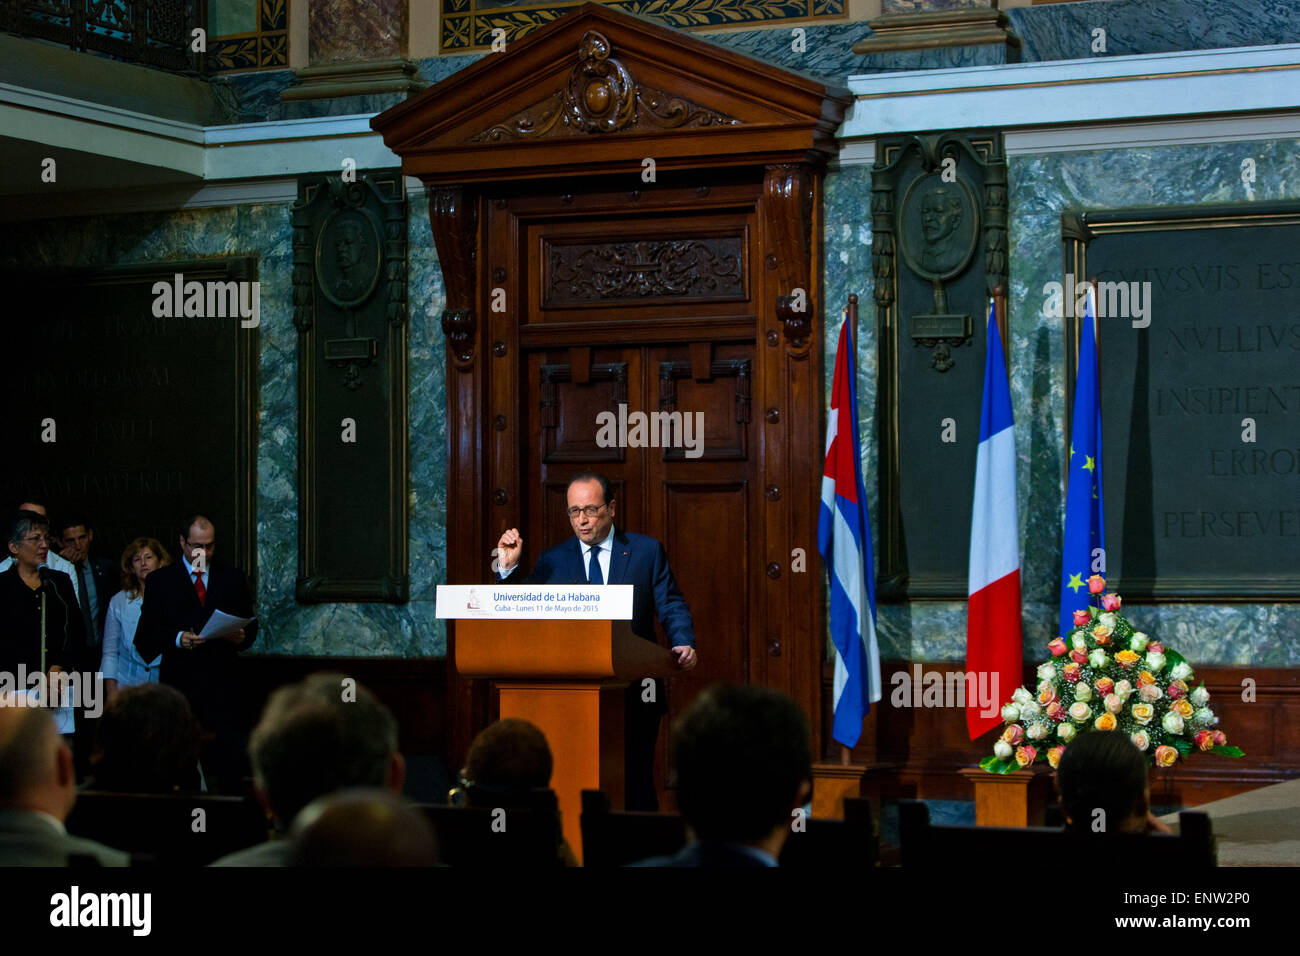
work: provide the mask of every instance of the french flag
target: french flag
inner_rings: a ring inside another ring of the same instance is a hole
[[[819,551],[825,563],[829,580],[830,633],[835,649],[833,740],[850,749],[857,744],[870,703],[881,699],[881,680],[875,621],[874,563],[859,449],[856,404],[855,365],[846,321],[842,326],[835,360],[819,518]]]
[[[987,323],[987,349],[976,466],[969,557],[967,639],[967,673],[976,675],[987,672],[996,700],[1004,702],[1021,683],[1022,659],[1021,601],[1014,429],[1007,371],[992,302]],[[981,717],[979,703],[968,699],[966,718],[971,740],[1002,722],[998,713]]]

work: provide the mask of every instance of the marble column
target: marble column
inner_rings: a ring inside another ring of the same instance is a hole
[[[296,71],[300,82],[280,95],[282,100],[298,100],[334,97],[414,92],[426,85],[418,78],[416,64],[408,59],[409,21],[408,0],[310,0],[308,16],[308,67]]]

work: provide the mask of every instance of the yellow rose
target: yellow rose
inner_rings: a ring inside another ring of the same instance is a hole
[[[1137,723],[1141,725],[1146,725],[1153,719],[1154,713],[1154,705],[1147,703],[1139,703],[1133,705],[1131,709],[1132,716]]]
[[[1178,713],[1184,718],[1190,718],[1194,712],[1194,708],[1190,701],[1183,699],[1179,699],[1171,702],[1170,709]]]
[[[1138,683],[1144,685],[1154,684],[1156,681],[1155,677],[1148,671],[1141,671],[1138,676]]]
[[[1094,720],[1094,729],[1102,731],[1107,731],[1114,730],[1117,725],[1116,717],[1110,713],[1104,713]]]
[[[1140,659],[1139,655],[1129,650],[1121,650],[1115,656],[1115,661],[1122,667],[1126,669],[1130,668]]]
[[[1155,753],[1155,762],[1157,766],[1164,767],[1172,766],[1177,760],[1179,756],[1178,752],[1174,747],[1164,745],[1157,747]]]

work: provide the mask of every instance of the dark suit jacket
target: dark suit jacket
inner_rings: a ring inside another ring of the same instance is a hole
[[[30,674],[39,672],[41,659],[40,616],[39,591],[32,591],[20,577],[18,567],[14,564],[0,575],[0,670],[14,674],[21,662]],[[45,623],[46,631],[46,669],[57,664],[66,670],[84,647],[84,631],[83,620],[71,580],[66,573],[46,568],[41,571],[45,581],[42,588],[46,595]]]
[[[632,631],[639,636],[657,642],[653,619],[657,615],[671,646],[695,646],[692,621],[689,609],[672,575],[664,548],[655,538],[623,531],[615,527],[608,584],[634,584]],[[579,539],[575,536],[541,553],[531,574],[524,578],[518,578],[518,568],[501,582],[514,584],[587,584],[587,570],[583,563]]]
[[[88,560],[94,580],[98,606],[97,610],[98,632],[93,639],[96,647],[102,645],[104,623],[111,599],[121,588],[121,579],[119,570],[114,562],[102,557],[90,556]]]
[[[0,866],[40,866],[63,867],[68,865],[71,857],[102,866],[128,866],[130,861],[128,854],[89,840],[61,833],[49,820],[31,811],[16,809],[0,810]]]
[[[692,842],[674,855],[651,858],[628,865],[634,867],[678,867],[701,868],[772,868],[748,850],[730,844],[715,842]]]
[[[208,564],[208,580],[205,604],[200,605],[194,585],[182,560],[160,568],[149,574],[141,616],[134,642],[144,660],[150,663],[161,654],[159,681],[176,687],[186,694],[197,711],[203,711],[202,703],[213,704],[226,699],[232,690],[236,653],[250,646],[255,639],[258,626],[256,620],[246,628],[245,640],[238,645],[226,640],[211,640],[192,650],[182,650],[175,645],[178,632],[190,630],[198,634],[216,609],[240,617],[253,617],[253,605],[246,577],[240,568],[214,560]],[[203,721],[204,713],[195,714]]]

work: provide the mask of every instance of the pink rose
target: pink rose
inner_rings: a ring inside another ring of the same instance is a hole
[[[1164,653],[1164,647],[1162,643],[1157,641],[1158,642],[1152,642],[1148,644],[1146,650],[1149,652],[1160,653]]]
[[[1215,746],[1226,746],[1227,742],[1226,734],[1220,731],[1216,730],[1213,733],[1214,742]]]
[[[1018,747],[1015,754],[1015,758],[1018,765],[1023,768],[1031,765],[1037,757],[1037,751],[1035,747],[1031,746]]]
[[[1094,683],[1094,687],[1100,696],[1105,697],[1113,692],[1115,687],[1115,683],[1110,677],[1100,677]]]
[[[1047,754],[1047,758],[1050,766],[1055,770],[1059,765],[1060,759],[1066,749],[1064,745],[1059,745],[1048,750]]]
[[[1019,744],[1024,738],[1024,729],[1018,724],[1010,724],[1006,728],[1001,736],[1003,741],[1013,746]]]
[[[1175,680],[1170,683],[1166,691],[1169,697],[1173,699],[1178,699],[1184,697],[1187,693],[1187,686],[1185,682],[1181,680]]]
[[[1081,677],[1081,664],[1072,662],[1064,665],[1063,672],[1064,679],[1068,682],[1075,683],[1079,681]]]
[[[1066,643],[1062,637],[1058,637],[1049,644],[1048,648],[1054,657],[1059,657],[1064,655],[1068,650]]]
[[[1103,595],[1101,600],[1103,610],[1108,611],[1116,611],[1120,610],[1122,601],[1121,597],[1117,594],[1112,593]]]
[[[1085,626],[1091,621],[1091,616],[1089,610],[1084,609],[1073,611],[1073,625],[1077,627]]]
[[[1099,575],[1092,575],[1087,581],[1090,594],[1101,594],[1105,589],[1105,579]]]
[[[1054,685],[1048,681],[1044,681],[1038,696],[1040,704],[1046,706],[1057,700],[1058,696]]]
[[[1072,660],[1082,666],[1087,663],[1088,659],[1087,650],[1076,648],[1069,653]]]
[[[1201,751],[1206,752],[1211,750],[1215,746],[1212,731],[1203,729],[1197,732],[1194,736],[1194,740],[1197,746]]]
[[[1063,704],[1058,701],[1047,705],[1045,712],[1047,717],[1056,722],[1064,721],[1067,715],[1067,711]]]

